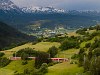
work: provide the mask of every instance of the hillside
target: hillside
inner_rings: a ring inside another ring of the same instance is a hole
[[[29,36],[20,32],[13,28],[2,22],[0,22],[0,50],[7,47],[10,48],[11,46],[11,48],[18,45],[22,44],[26,42],[33,41],[35,40],[35,37],[31,36]]]
[[[99,67],[100,61],[100,31],[100,27],[98,24],[97,26],[81,29],[77,30],[76,33],[76,34],[80,34],[77,36],[71,36],[65,37],[67,36],[60,38],[62,37],[55,37],[56,40],[52,40],[55,38],[48,39],[50,40],[45,40],[45,42],[42,42],[44,41],[35,44],[29,43],[28,43],[24,45],[18,46],[14,48],[5,51],[1,51],[5,53],[6,54],[2,57],[1,58],[7,57],[8,58],[13,56],[15,52],[17,57],[23,54],[23,52],[24,52],[29,55],[31,55],[35,54],[39,52],[43,52],[45,55],[45,52],[50,54],[49,55],[55,54],[54,53],[56,50],[57,52],[58,53],[54,55],[54,58],[65,58],[69,60],[67,61],[55,61],[49,62],[47,67],[46,66],[41,66],[43,67],[38,68],[37,68],[33,65],[37,65],[33,62],[38,60],[35,59],[34,61],[26,59],[27,60],[12,60],[9,64],[4,67],[0,67],[0,73],[3,74],[7,75],[8,71],[9,73],[9,75],[17,74],[21,74],[25,75],[29,74],[30,75],[81,75],[79,74],[86,75],[99,75],[100,73],[100,65]],[[22,63],[24,62],[27,61],[28,63],[23,65]],[[46,69],[48,70],[47,72],[43,73]],[[48,58],[46,55],[44,58]],[[40,60],[38,65],[41,63]],[[47,62],[45,61],[42,64]],[[16,68],[20,68],[21,69],[16,69]],[[43,68],[42,70],[41,72],[41,68],[42,68]],[[38,55],[42,53],[37,54]],[[43,56],[39,57],[42,58],[42,57]],[[49,57],[53,58],[51,56]],[[93,73],[93,74],[90,73],[94,72]],[[98,69],[95,68],[97,67]],[[41,60],[43,59],[39,59]],[[46,67],[45,69],[44,67]],[[88,32],[90,33],[87,33]],[[32,53],[34,54],[31,54]],[[95,64],[96,63],[98,64]],[[95,65],[97,66],[94,66]],[[7,72],[4,72],[5,71]]]
[[[7,75],[13,75],[15,71],[16,73],[19,72],[17,73],[21,73],[25,70],[23,69],[27,69],[27,68],[34,71],[34,66],[33,68],[34,62],[33,60],[28,61],[28,64],[26,65],[22,65],[22,63],[23,61],[18,60],[20,61],[13,61],[7,66],[3,68],[0,68],[0,74]],[[18,68],[19,68],[19,69],[18,70]],[[4,73],[4,71],[5,71],[5,72]]]

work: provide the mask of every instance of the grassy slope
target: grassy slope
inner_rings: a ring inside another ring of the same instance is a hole
[[[33,65],[34,67],[34,63],[33,62],[35,61],[29,61],[29,63],[28,64],[24,66],[20,63],[22,63],[21,59],[20,61],[13,61],[7,66],[3,68],[0,68],[0,75],[13,75],[14,72],[17,71],[20,73],[23,72],[23,71],[25,68],[34,69]],[[30,47],[31,48],[35,48],[36,50],[45,51],[46,52],[50,47],[54,46],[59,47],[60,44],[55,42],[41,42],[39,43],[35,44],[37,45],[33,45],[30,43],[28,43],[24,45],[16,47],[12,49],[5,51],[5,57],[7,57],[12,56],[13,52],[10,51],[17,51],[24,48]]]
[[[66,62],[58,64],[57,64],[53,66],[49,67],[49,70],[47,74],[45,75],[76,75],[76,73],[82,73],[83,72],[83,68],[79,67],[75,64],[70,64],[70,62]],[[62,51],[57,54],[59,55],[55,55],[61,58],[65,57],[66,58],[70,58],[73,54],[78,53],[79,49],[71,49],[63,51]],[[63,55],[66,54],[65,56]]]
[[[35,45],[31,46],[37,50],[42,51],[43,51],[47,52],[50,47],[55,46],[58,48],[60,45],[60,43],[54,42],[43,42],[39,43]]]
[[[62,51],[57,54],[56,57],[65,58],[63,57],[68,58],[69,58],[76,53],[80,52],[79,51],[79,49],[71,49],[63,51]]]
[[[38,43],[36,45],[32,45],[32,43],[28,43],[21,46],[16,47],[12,49],[4,51],[5,53],[5,57],[11,57],[15,50],[16,51],[17,51],[21,49],[29,47],[30,48],[34,48],[34,49],[39,51],[43,51],[47,52],[50,47],[54,46],[59,47],[60,45],[60,43],[54,42],[42,42]]]
[[[28,61],[28,64],[24,65],[22,65],[22,61],[20,60],[16,61],[12,61],[10,64],[3,68],[0,68],[0,75],[13,75],[13,74],[16,70],[18,73],[22,73],[24,70],[24,69],[28,68],[29,70],[33,70],[34,68],[34,61],[32,60]]]
[[[79,67],[78,66],[74,64],[70,64],[69,62],[65,62],[63,63],[57,64],[53,66],[49,67],[49,70],[47,74],[44,75],[76,75],[76,73],[82,73],[83,72],[83,68]]]
[[[13,75],[14,72],[12,70],[0,68],[0,75]]]

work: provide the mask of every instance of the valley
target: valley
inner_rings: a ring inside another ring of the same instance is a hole
[[[6,54],[2,57],[8,57],[6,58],[13,57],[13,53],[15,53],[15,51],[17,55],[17,52],[21,50],[24,49],[32,49],[39,52],[40,51],[49,53],[48,52],[48,50],[54,46],[57,48],[58,48],[58,53],[54,55],[56,56],[53,57],[58,58],[67,58],[70,60],[68,61],[59,63],[59,62],[50,66],[48,63],[49,67],[48,65],[48,72],[43,75],[63,75],[61,74],[66,75],[66,74],[71,75],[78,75],[76,74],[91,75],[87,72],[84,73],[84,67],[80,66],[82,67],[77,66],[79,65],[79,60],[78,60],[79,58],[77,56],[82,48],[84,48],[86,51],[87,54],[89,49],[88,47],[90,46],[86,46],[87,43],[91,43],[91,47],[92,45],[98,37],[99,40],[100,38],[100,34],[97,34],[90,39],[88,41],[88,38],[86,42],[85,40],[87,39],[83,37],[81,34],[75,33],[71,35],[72,32],[67,33],[69,34],[68,37],[64,37],[60,38],[62,37],[55,37],[59,42],[62,39],[62,40],[66,39],[73,40],[77,40],[74,38],[79,37],[81,37],[81,39],[84,38],[84,40],[85,41],[80,42],[79,47],[75,48],[75,46],[70,48],[71,45],[69,44],[67,48],[66,46],[66,49],[65,50],[62,46],[61,48],[62,44],[64,47],[63,43],[58,42],[56,41],[57,42],[52,41],[54,37],[53,38],[51,36],[51,40],[50,38],[48,42],[47,38],[45,41],[45,37],[43,40],[42,38],[42,41],[35,44],[33,43],[27,43],[23,45],[7,50],[3,51],[0,51]],[[2,68],[1,66],[0,70],[0,74],[9,75],[23,74],[23,71],[25,74],[25,69],[27,69],[28,70],[30,74],[28,75],[34,75],[34,73],[37,73],[34,71],[38,71],[39,70],[34,67],[35,63],[35,60],[27,60],[27,64],[23,65],[22,63],[26,60],[12,60],[8,65]],[[97,32],[98,32],[100,31],[93,30],[89,30],[84,32],[89,32],[91,35]],[[77,36],[74,35],[78,34],[77,35]],[[59,40],[58,38],[59,38],[61,39]],[[99,41],[98,43],[100,43]],[[67,46],[67,44],[65,45]],[[76,54],[76,58],[75,56]],[[74,43],[73,44],[74,46]],[[17,69],[18,68],[20,69]]]
[[[0,0],[0,75],[100,75],[100,1],[98,0],[85,0],[81,1],[77,0],[74,1],[70,0],[62,0],[64,1],[56,0],[40,0],[42,1],[36,0]]]

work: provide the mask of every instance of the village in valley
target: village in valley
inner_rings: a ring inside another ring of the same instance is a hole
[[[60,36],[66,36],[67,34],[71,32],[75,32],[77,30],[73,28],[70,28],[70,27],[66,28],[64,26],[59,25],[55,27],[54,29],[49,29],[49,28],[42,28],[39,25],[38,27],[35,27],[34,26],[32,27],[32,32],[30,33],[30,35],[33,35],[36,36],[37,38],[42,38],[43,36],[45,38],[55,37],[56,35],[60,35]],[[34,27],[34,28],[33,27]],[[34,29],[35,28],[35,29]]]

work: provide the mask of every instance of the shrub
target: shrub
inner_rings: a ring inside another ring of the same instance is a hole
[[[96,50],[95,48],[93,54],[96,56],[100,56],[100,48],[96,48]]]
[[[5,57],[1,57],[3,58],[0,58],[0,67],[4,67],[8,65],[10,62],[10,60]]]
[[[80,29],[75,32],[82,35],[85,35],[87,33],[84,31],[88,31],[87,30],[85,27],[84,29]]]
[[[89,69],[91,73],[91,75],[100,75],[100,55],[98,58],[97,56],[95,60],[95,58],[91,61],[91,65],[90,63]]]
[[[24,71],[24,75],[30,75],[30,71],[26,68]]]
[[[47,63],[43,63],[39,70],[39,72],[46,73],[48,72],[48,67]]]
[[[66,50],[72,48],[78,48],[79,46],[79,42],[74,40],[66,40],[62,42],[60,47],[62,51],[63,50]]]
[[[73,61],[71,61],[70,64],[73,64]]]
[[[78,62],[76,61],[73,63],[78,64]]]
[[[16,51],[16,55],[17,57],[21,57],[21,56],[23,52],[28,55],[30,56],[28,57],[35,57],[37,55],[37,51],[31,48],[24,48],[26,49],[22,49],[17,52]],[[15,58],[15,53],[13,55]]]
[[[23,60],[27,60],[29,55],[23,52],[21,55],[21,59]]]
[[[29,63],[27,61],[24,61],[23,60],[22,65],[25,65]]]
[[[0,57],[3,57],[1,56],[6,55],[2,52],[0,52]]]
[[[87,48],[89,48],[91,45],[91,43],[86,43],[85,46]]]
[[[48,53],[49,53],[51,58],[52,58],[58,53],[58,49],[54,46],[53,45],[50,49],[49,47]]]
[[[49,54],[45,52],[39,52],[36,57],[35,62],[35,66],[36,68],[40,68],[40,67],[43,63],[47,63],[47,64],[51,62],[51,59],[49,59]]]
[[[77,59],[78,58],[78,54],[74,54],[71,58],[72,59]]]
[[[89,30],[94,30],[96,28],[92,26],[91,27],[90,25]]]

